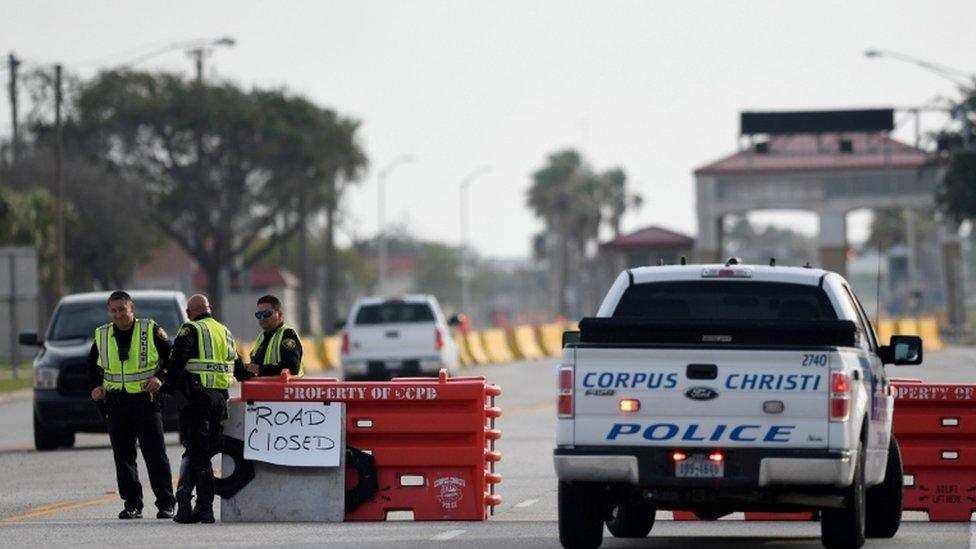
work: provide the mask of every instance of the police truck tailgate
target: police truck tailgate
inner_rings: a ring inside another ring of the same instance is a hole
[[[625,348],[580,346],[576,348],[573,387],[574,402],[573,443],[577,446],[661,446],[689,448],[751,447],[827,448],[829,423],[829,375],[831,361],[840,361],[835,349],[821,348],[778,350],[734,349]]]

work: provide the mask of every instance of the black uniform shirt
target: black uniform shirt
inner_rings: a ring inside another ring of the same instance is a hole
[[[167,360],[170,354],[171,348],[166,331],[157,323],[153,335],[154,341],[159,358],[154,376],[163,381],[165,375]],[[97,344],[93,341],[87,360],[87,367],[90,389],[103,386],[103,368],[98,365],[99,354]],[[114,336],[117,346],[120,360],[127,361],[135,322],[129,330],[121,330],[115,327]]]
[[[181,375],[184,371],[187,363],[190,359],[197,358],[199,353],[196,328],[189,323],[185,323],[181,327],[174,342],[167,366],[166,383],[171,387],[177,387]],[[240,379],[238,372],[244,368],[239,353],[235,361],[234,374],[236,378]],[[213,316],[209,313],[205,313],[195,317],[194,322]]]
[[[281,370],[288,369],[292,375],[298,375],[302,357],[303,351],[300,339],[295,331],[290,328],[285,328],[279,347],[279,361],[278,365],[268,364],[259,364],[259,376],[273,376],[280,375]],[[264,337],[262,343],[251,356],[263,359],[273,336],[280,325],[264,333]]]

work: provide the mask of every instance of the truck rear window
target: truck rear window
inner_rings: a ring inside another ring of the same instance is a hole
[[[614,318],[713,320],[836,320],[837,316],[825,292],[819,286],[769,282],[708,280],[647,283],[633,285],[624,292],[613,314]]]
[[[372,325],[394,323],[435,322],[435,316],[429,305],[425,303],[390,302],[386,303],[361,306],[355,318],[355,325]]]

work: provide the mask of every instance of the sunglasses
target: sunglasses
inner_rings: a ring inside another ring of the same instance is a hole
[[[274,313],[272,310],[262,310],[260,311],[256,311],[254,314],[255,318],[260,319],[266,319],[271,317]]]

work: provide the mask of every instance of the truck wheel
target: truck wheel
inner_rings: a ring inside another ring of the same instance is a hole
[[[61,447],[69,448],[73,448],[75,444],[76,437],[75,432],[71,431],[65,431],[60,434],[59,445]]]
[[[601,485],[581,483],[577,484],[560,482],[558,486],[558,522],[560,542],[565,549],[596,549],[602,544],[604,513],[603,512],[604,490]]]
[[[828,549],[856,549],[862,547],[865,541],[866,503],[866,494],[864,478],[865,450],[863,443],[858,449],[852,485],[845,492],[845,508],[826,508],[821,511],[821,537],[823,546]]]
[[[41,451],[49,451],[57,449],[59,442],[59,433],[48,428],[41,422],[36,410],[33,415],[33,426],[34,442],[36,450]]]
[[[625,501],[613,506],[611,518],[606,520],[607,528],[614,537],[621,538],[644,538],[649,534],[654,524],[656,508],[647,501]]]
[[[889,445],[885,478],[883,483],[867,490],[866,533],[867,538],[892,538],[897,532],[901,522],[903,499],[903,470],[899,445],[893,435]]]

